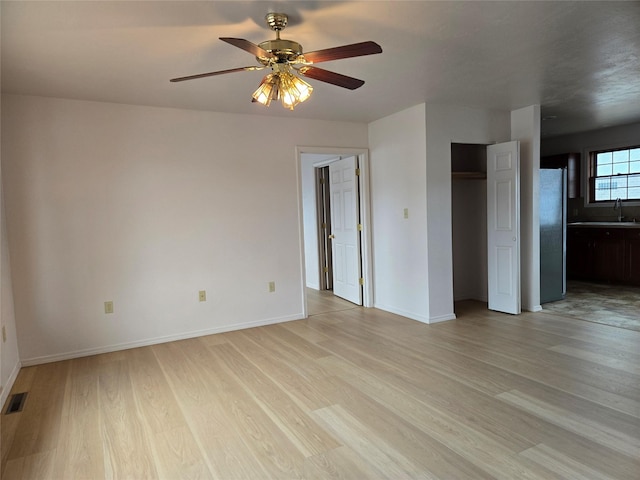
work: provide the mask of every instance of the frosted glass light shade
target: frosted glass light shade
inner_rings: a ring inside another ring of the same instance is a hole
[[[282,68],[264,77],[258,89],[254,92],[252,96],[255,101],[268,107],[273,99],[279,99],[284,107],[293,110],[295,106],[309,98],[313,90],[309,84],[293,74],[289,68]]]

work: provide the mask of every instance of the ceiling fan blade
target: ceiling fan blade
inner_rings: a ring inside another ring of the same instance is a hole
[[[362,86],[365,82],[362,80],[340,74],[316,67],[304,66],[298,70],[303,76],[328,83],[352,90],[354,90]]]
[[[274,55],[255,44],[249,41],[244,39],[225,37],[220,37],[219,39],[225,42],[237,47],[250,53],[257,57],[273,58]]]
[[[261,70],[265,68],[264,66],[249,66],[247,67],[243,67],[231,69],[212,72],[204,73],[170,79],[170,82],[178,82],[195,79],[213,76],[224,74],[237,72],[244,71],[248,71]]]
[[[305,60],[312,63],[318,63],[328,61],[374,54],[382,53],[382,48],[376,43],[372,41],[363,42],[326,49],[305,53],[303,55]]]

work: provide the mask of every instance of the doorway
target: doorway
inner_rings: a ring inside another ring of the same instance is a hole
[[[451,143],[452,205],[452,237],[454,301],[473,300],[488,303],[487,264],[487,166],[486,144],[476,144]]]
[[[521,311],[520,265],[520,208],[519,177],[519,142],[512,141],[488,146],[463,144],[452,144],[452,177],[466,182],[482,180],[478,188],[472,188],[474,184],[468,183],[461,188],[452,181],[452,228],[454,271],[454,300],[462,294],[472,299],[488,300],[488,309],[518,315]],[[464,273],[465,291],[455,287],[461,283],[460,278]],[[459,258],[464,254],[465,266],[461,269]],[[464,151],[464,156],[459,159],[456,151]],[[456,202],[464,193],[465,197],[462,203]],[[456,269],[459,275],[456,282]],[[469,197],[469,191],[474,195]],[[483,228],[486,233],[482,235]]]
[[[322,191],[317,187],[319,179],[324,177],[330,164],[342,158],[355,157],[358,163],[359,173],[355,179],[358,189],[359,199],[356,212],[360,228],[358,233],[360,252],[358,261],[361,266],[360,278],[362,279],[362,305],[366,307],[373,306],[371,255],[370,214],[368,155],[367,149],[307,147],[297,147],[297,154],[299,175],[301,242],[303,249],[303,264],[302,289],[304,300],[304,316],[308,316],[307,288],[320,291],[336,286],[327,277],[331,270],[327,264],[331,259],[330,243],[325,240],[330,227],[331,204],[327,190]]]

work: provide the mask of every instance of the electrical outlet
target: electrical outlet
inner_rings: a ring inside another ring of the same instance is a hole
[[[1,328],[2,334],[2,341],[5,342],[6,342],[7,337],[6,334],[6,330],[5,326],[2,326],[2,330]]]
[[[409,213],[408,208],[404,208],[403,214],[404,218],[404,219],[408,219],[409,217]]]
[[[205,290],[201,290],[200,292],[199,290],[199,301],[201,302],[205,302],[206,300],[206,292]]]
[[[270,281],[268,285],[269,292],[271,293],[275,292],[276,287],[275,286],[275,281]]]
[[[105,302],[104,303],[104,310],[105,314],[111,314],[114,312],[113,301],[107,301]]]

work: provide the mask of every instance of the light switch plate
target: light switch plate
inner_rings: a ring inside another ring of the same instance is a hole
[[[104,304],[104,308],[105,314],[111,314],[114,312],[113,301],[105,301]]]

